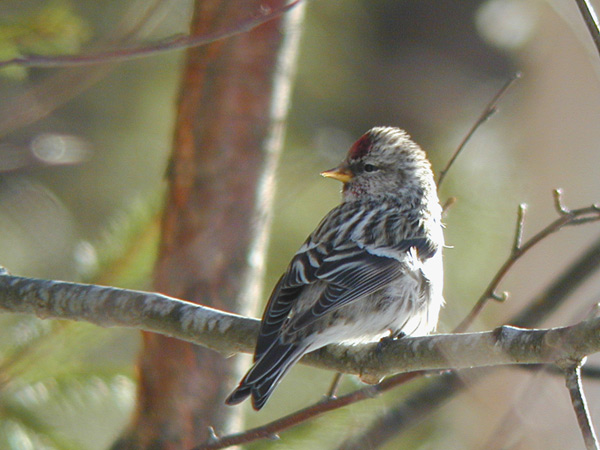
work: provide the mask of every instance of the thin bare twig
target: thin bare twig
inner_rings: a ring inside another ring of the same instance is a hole
[[[375,419],[373,423],[363,432],[359,435],[351,436],[339,446],[337,450],[351,450],[374,449],[378,448],[398,433],[398,424],[402,424],[402,428],[407,428],[416,425],[452,398],[454,393],[465,387],[464,380],[455,372],[444,372],[436,381],[425,386],[411,394],[410,398],[403,402],[394,406],[383,415]],[[489,368],[468,369],[469,380],[489,372]]]
[[[525,215],[527,208],[526,204],[523,203],[519,205],[517,216],[517,223],[516,228],[513,245],[511,253],[514,255],[516,253],[521,249],[522,245],[523,232],[525,219]]]
[[[528,306],[507,322],[520,327],[533,327],[539,324],[566,300],[572,292],[590,278],[600,267],[600,239],[584,252],[546,288],[529,302]],[[455,370],[433,381],[427,386],[407,397],[403,402],[393,406],[383,417],[378,419],[360,436],[353,436],[358,440],[362,439],[362,435],[368,436],[377,435],[383,423],[387,429],[393,428],[397,434],[414,424],[413,416],[422,416],[421,411],[424,410],[428,413],[432,413],[448,399],[456,395],[465,388],[465,384],[460,381],[460,375]],[[408,417],[398,416],[395,411],[401,411],[414,404],[421,397],[422,391],[431,392],[427,404],[420,404],[421,408],[413,412]],[[485,377],[491,371],[483,369],[469,371],[469,380],[471,384]],[[595,375],[593,368],[584,367],[583,371]],[[393,424],[388,417],[400,417]],[[539,369],[540,365],[520,366]],[[436,405],[432,410],[431,405]]]
[[[575,413],[584,441],[587,450],[598,450],[599,446],[595,431],[592,424],[581,380],[581,369],[582,361],[576,361],[565,365],[564,367],[566,386],[569,392]]]
[[[571,211],[564,204],[563,197],[563,193],[562,189],[558,188],[553,190],[553,195],[554,205],[556,210],[559,215],[569,215]]]
[[[193,448],[192,450],[214,450],[247,443],[260,439],[272,437],[283,431],[306,421],[311,420],[325,413],[359,401],[369,399],[408,381],[421,376],[423,372],[413,372],[392,376],[376,385],[370,385],[339,397],[333,397],[317,403],[261,426],[241,432],[217,438]]]
[[[331,398],[335,398],[337,395],[337,393],[343,374],[339,372],[337,372],[332,380],[332,382],[328,391],[325,398],[327,399]]]
[[[445,167],[440,173],[437,185],[439,190],[449,170],[455,161],[477,129],[493,115],[497,110],[497,105],[500,100],[516,80],[521,77],[521,73],[517,73],[508,80],[506,82],[494,96],[486,106],[484,110],[463,139]]]
[[[575,0],[581,14],[590,34],[598,52],[600,53],[600,25],[596,14],[592,6],[588,0]]]
[[[442,207],[442,216],[444,219],[447,214],[449,209],[456,203],[457,199],[457,198],[452,196],[448,198],[447,198],[445,202]]]
[[[477,301],[472,309],[462,322],[455,328],[454,332],[465,332],[482,310],[486,303],[491,299],[502,301],[508,297],[507,293],[498,294],[496,291],[499,284],[516,262],[528,251],[545,238],[566,226],[577,225],[592,222],[600,221],[600,209],[598,205],[572,210],[565,207],[562,200],[562,191],[558,188],[554,192],[555,207],[560,216],[524,243],[521,242],[522,238],[524,215],[524,208],[520,207],[518,217],[513,247],[509,257],[500,268],[492,279],[483,293]]]
[[[200,46],[250,31],[262,24],[280,16],[298,4],[302,0],[295,0],[283,7],[275,9],[264,8],[260,9],[257,15],[223,30],[198,36],[181,35],[173,36],[145,46],[117,48],[85,54],[51,56],[37,55],[22,56],[0,62],[0,68],[11,65],[18,65],[26,67],[68,67],[98,64],[113,62],[120,62],[155,55],[166,52]]]

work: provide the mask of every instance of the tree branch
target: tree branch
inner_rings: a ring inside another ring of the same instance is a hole
[[[569,391],[573,407],[584,441],[587,450],[599,450],[598,441],[591,420],[585,397],[581,380],[581,371],[582,361],[578,360],[564,365],[566,386]]]
[[[457,371],[452,371],[432,381],[426,386],[413,393],[400,403],[395,405],[382,416],[378,418],[363,432],[358,436],[350,437],[360,443],[362,439],[372,439],[375,435],[378,443],[384,442],[381,431],[384,427],[395,429],[394,435],[399,433],[413,425],[418,421],[415,417],[422,419],[442,405],[447,400],[458,394],[466,386],[461,381],[461,376]],[[533,327],[539,324],[570,297],[572,292],[579,287],[595,273],[600,266],[600,238],[587,249],[572,263],[546,288],[529,302],[527,306],[511,319],[506,322],[521,327]],[[491,371],[484,369],[469,371],[469,381],[471,385],[484,377]],[[428,403],[419,404],[415,402],[422,396],[423,392],[429,393]],[[600,375],[591,368],[583,367],[583,372],[589,372],[592,376]],[[408,408],[415,410],[408,417],[401,414]],[[533,365],[524,365],[520,367],[537,367]],[[392,418],[397,419],[391,426]],[[376,444],[371,447],[376,448]]]
[[[387,378],[379,384],[367,386],[342,396],[325,400],[317,403],[261,426],[241,432],[215,438],[192,449],[193,450],[212,450],[226,448],[230,446],[248,443],[260,439],[278,437],[278,433],[308,420],[313,419],[327,412],[364,400],[372,398],[401,384],[421,376],[424,372],[418,372],[397,375]],[[424,389],[421,399],[426,399],[433,394]],[[438,405],[425,401],[424,405],[430,405],[432,409]],[[409,414],[408,420],[417,417]],[[359,448],[368,448],[368,446],[356,447]],[[448,376],[442,375],[443,380]],[[412,406],[419,404],[414,402]],[[460,383],[458,377],[456,381]],[[439,392],[442,396],[444,392]]]
[[[575,0],[583,19],[590,34],[597,50],[600,54],[600,25],[596,14],[589,0]]]
[[[226,354],[237,352],[252,352],[258,328],[258,320],[243,317],[157,294],[90,285],[11,276],[4,271],[0,273],[0,310],[15,313],[30,313],[42,318],[54,318],[86,321],[101,326],[119,326],[136,328],[163,334],[198,344]],[[538,330],[529,330],[506,326],[488,332],[457,334],[443,334],[390,341],[383,345],[376,343],[352,346],[331,345],[310,354],[302,360],[310,365],[369,378],[380,378],[389,374],[419,370],[438,370],[512,364],[553,363],[560,360],[577,360],[600,350],[600,318],[595,318],[567,327]]]
[[[247,318],[159,294],[93,285],[11,276],[3,268],[0,272],[0,311],[33,314],[40,318],[65,319],[88,322],[104,327],[120,326],[145,330],[158,333],[201,345],[226,354],[253,351],[254,339],[258,331],[259,320]]]
[[[567,226],[579,225],[600,220],[600,207],[596,204],[586,207],[572,210],[565,207],[563,203],[561,190],[556,188],[553,192],[555,208],[559,217],[545,227],[525,242],[522,241],[526,205],[519,205],[517,223],[513,245],[509,256],[505,262],[499,269],[464,320],[455,328],[454,332],[462,332],[467,330],[488,301],[492,299],[503,301],[508,297],[508,293],[497,294],[497,288],[508,272],[521,257],[537,244],[547,237]]]
[[[37,55],[32,55],[13,58],[9,60],[0,61],[0,68],[11,65],[18,65],[28,67],[70,67],[123,61],[150,56],[171,51],[197,47],[240,34],[251,30],[262,24],[280,16],[300,2],[300,0],[295,0],[283,7],[273,10],[266,8],[261,9],[256,16],[235,24],[231,27],[224,30],[199,36],[181,35],[169,37],[158,42],[138,47],[121,47],[85,54],[51,56]]]
[[[516,80],[517,80],[522,76],[519,72],[510,77],[506,82],[488,103],[481,114],[467,133],[442,171],[440,172],[437,184],[438,190],[439,190],[449,170],[466,145],[478,128],[497,112],[497,105],[500,100]]]
[[[496,332],[430,336],[419,338],[406,338],[382,347],[375,344],[349,347],[341,346],[329,346],[305,357],[302,362],[315,366],[375,379],[390,373],[409,372],[390,377],[376,386],[371,386],[340,397],[321,402],[262,427],[208,442],[211,448],[221,448],[233,438],[232,444],[246,442],[270,435],[326,412],[376,395],[423,374],[425,369],[434,370],[506,364],[548,364],[563,358],[577,359],[600,350],[599,338],[592,339],[598,332],[583,322],[577,326],[551,330],[522,330],[510,327],[499,328]],[[179,338],[228,354],[239,351],[252,352],[259,324],[258,320],[246,318],[158,294],[147,293],[97,286],[9,276],[6,272],[0,272],[0,310],[35,314],[39,317],[84,320],[102,326],[119,326],[139,328]],[[584,254],[551,288],[534,302],[535,318],[546,315],[556,304],[566,297],[572,288],[586,278],[597,266],[599,243]],[[565,208],[557,191],[556,198],[562,226],[570,220],[585,217],[579,214],[589,213],[595,216],[598,211],[597,206],[575,210]],[[512,255],[530,247],[551,231],[543,230],[524,244],[516,236]],[[454,393],[461,388],[453,382],[454,375],[443,377],[432,385],[433,390],[440,383]],[[570,344],[580,342],[591,344],[591,348],[579,349]],[[522,325],[530,326],[536,322],[529,315]],[[519,217],[516,234],[521,234],[523,223]],[[569,344],[558,352],[556,342]],[[512,323],[521,324],[520,315]],[[600,330],[600,322],[595,325]]]
[[[351,450],[374,449],[378,448],[398,433],[397,429],[400,422],[405,428],[415,425],[423,420],[453,397],[457,391],[465,387],[464,380],[455,372],[446,372],[437,377],[437,382],[431,383],[414,392],[408,399],[396,405],[385,414],[376,418],[369,428],[358,435],[352,435],[337,448],[337,450]],[[474,369],[469,371],[469,381],[480,373],[489,371],[489,369]]]

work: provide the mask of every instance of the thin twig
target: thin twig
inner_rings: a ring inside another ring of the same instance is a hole
[[[553,190],[553,196],[555,208],[558,214],[561,215],[566,215],[570,214],[571,211],[564,205],[563,198],[563,193],[562,189],[558,188]]]
[[[337,372],[334,376],[334,377],[325,398],[328,399],[337,397],[337,393],[343,374],[339,372]]]
[[[519,243],[518,248],[514,244],[510,255],[494,276],[483,293],[463,321],[455,328],[454,332],[465,332],[482,310],[486,303],[491,299],[502,301],[507,299],[508,293],[496,294],[497,287],[516,262],[528,251],[545,238],[566,226],[592,222],[596,222],[600,220],[600,210],[597,205],[573,210],[566,208],[562,201],[562,193],[558,188],[554,192],[555,207],[560,216],[524,243],[521,243],[522,238],[523,222],[524,216],[520,207],[515,234],[514,242]]]
[[[358,435],[351,436],[339,446],[337,450],[361,450],[366,448],[373,450],[381,446],[397,434],[398,424],[401,424],[401,428],[408,428],[418,424],[448,401],[459,391],[466,387],[463,373],[459,374],[455,371],[445,372],[433,382],[410,394],[409,398],[402,402],[395,405],[384,414],[373,421],[366,430]],[[484,374],[490,372],[489,368],[480,368],[466,371],[468,380],[480,377]]]
[[[13,132],[20,128],[32,124],[46,116],[59,107],[88,89],[105,76],[113,69],[114,65],[106,65],[76,69],[72,69],[57,71],[31,87],[10,98],[5,97],[0,106],[0,137]],[[133,5],[125,11],[123,16],[116,25],[107,33],[112,44],[126,45],[136,40],[143,30],[148,31],[150,22],[155,21],[157,15],[173,7],[168,4],[178,0],[155,0],[146,4],[146,10],[140,16],[139,5]]]
[[[598,18],[592,6],[588,0],[575,0],[581,14],[590,34],[598,52],[600,53],[600,27],[599,23]]]
[[[116,62],[120,62],[159,54],[171,51],[201,46],[223,39],[247,32],[263,24],[280,16],[298,4],[302,0],[294,0],[289,4],[275,9],[261,8],[256,16],[250,18],[224,30],[197,36],[183,35],[173,36],[148,45],[137,47],[116,48],[84,54],[51,56],[37,55],[22,56],[0,62],[0,68],[11,65],[17,65],[27,67],[68,67]]]
[[[359,436],[353,436],[353,440],[360,442],[363,436],[379,436],[382,429],[394,429],[395,435],[415,424],[414,417],[423,418],[423,411],[428,414],[432,413],[448,399],[456,395],[466,387],[457,371],[452,371],[434,380],[425,387],[405,398],[403,402],[393,406],[385,415],[374,422]],[[507,322],[520,327],[534,327],[540,323],[565,301],[571,293],[589,279],[600,267],[600,239],[581,255],[546,288],[529,302],[528,306]],[[490,371],[483,368],[468,372],[470,385],[485,377]],[[421,398],[423,391],[429,392],[427,404],[421,403],[418,408],[414,407]],[[600,371],[595,373],[593,368],[584,367],[582,372],[586,372],[593,376],[600,376]],[[411,411],[409,416],[397,414],[397,411],[407,410]],[[523,366],[518,367],[539,369],[539,365]],[[397,418],[394,422],[389,418]]]
[[[460,390],[465,386],[464,379],[455,372],[444,372],[438,379],[444,383],[430,383],[412,394],[410,400],[395,406],[385,414],[375,419],[365,432],[351,436],[336,449],[339,450],[360,450],[367,449],[374,450],[396,435],[397,424],[401,423],[405,427],[413,426],[419,423],[441,406],[451,399],[455,390]],[[488,368],[466,370],[468,379],[478,376],[476,374],[489,372]]]
[[[521,249],[522,245],[523,232],[525,219],[525,215],[527,208],[526,204],[523,203],[519,205],[517,216],[517,221],[516,228],[512,250],[513,255]]]
[[[457,202],[457,198],[453,196],[452,196],[448,198],[447,199],[442,207],[442,216],[445,218],[450,208]]]
[[[582,360],[577,362],[568,364],[564,367],[566,386],[569,391],[573,407],[585,444],[587,450],[598,450],[599,446],[595,431],[592,424],[581,380],[581,370]]]
[[[370,385],[339,397],[335,397],[319,402],[269,423],[258,427],[212,440],[194,448],[191,450],[214,450],[247,443],[260,439],[269,438],[287,429],[317,417],[325,413],[359,401],[369,399],[408,381],[421,376],[423,372],[412,372],[389,377],[377,385]]]
[[[497,110],[497,104],[515,81],[521,77],[521,73],[517,73],[505,82],[505,83],[489,102],[477,120],[463,139],[445,167],[440,173],[437,185],[439,190],[449,170],[455,161],[477,129],[493,115]]]
[[[550,285],[534,298],[527,302],[527,306],[510,319],[506,323],[519,327],[533,327],[539,324],[554,311],[560,307],[565,300],[600,268],[600,239],[598,239],[587,248],[560,274],[556,277]],[[584,372],[587,368],[588,367],[584,367]]]

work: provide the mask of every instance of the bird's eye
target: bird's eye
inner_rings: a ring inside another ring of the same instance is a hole
[[[379,169],[375,166],[371,164],[365,164],[364,167],[364,171],[367,172],[373,172],[378,170]]]

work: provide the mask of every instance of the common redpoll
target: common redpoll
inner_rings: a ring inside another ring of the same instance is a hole
[[[442,248],[444,243],[441,220],[441,212],[432,170],[424,152],[402,129],[378,126],[365,133],[350,149],[345,160],[336,168],[326,171],[322,175],[343,182],[343,198],[341,204],[329,212],[295,255],[273,291],[262,318],[253,364],[238,386],[225,401],[235,405],[251,395],[254,409],[258,410],[264,405],[283,376],[304,354],[332,343],[365,342],[404,335],[426,334],[435,328],[443,298]]]

